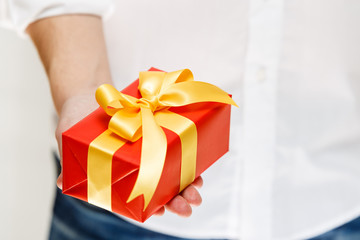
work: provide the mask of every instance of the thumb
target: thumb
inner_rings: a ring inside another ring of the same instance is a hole
[[[57,186],[58,188],[62,189],[63,177],[62,170],[57,180]]]

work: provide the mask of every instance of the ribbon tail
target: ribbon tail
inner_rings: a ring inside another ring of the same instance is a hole
[[[168,129],[174,132],[179,136],[181,143],[181,170],[180,187],[179,192],[180,192],[189,185],[195,180],[196,170],[197,144],[197,129],[195,123],[189,119],[185,117],[170,111],[166,110],[162,111],[156,112],[155,117],[156,121],[159,125]]]
[[[233,99],[223,90],[215,86],[208,83],[196,81],[187,81],[174,84],[165,89],[159,98],[159,102],[160,102],[162,106],[172,106],[170,107],[178,106],[182,106],[194,103],[203,102],[217,102],[237,106]]]
[[[165,134],[161,128],[156,122],[153,113],[150,109],[146,108],[141,108],[142,124],[142,131],[143,137],[142,142],[141,159],[138,177],[127,201],[128,202],[143,194],[144,200],[144,212],[151,200],[154,194],[160,179],[164,166],[167,148],[167,142]]]

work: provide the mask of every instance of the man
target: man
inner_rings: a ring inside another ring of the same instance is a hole
[[[358,188],[360,181],[360,94],[358,57],[360,53],[358,3],[354,1],[319,1],[309,3],[305,1],[258,0],[248,1],[119,1],[115,3],[114,14],[103,24],[100,17],[106,17],[112,6],[108,1],[13,1],[9,7],[9,17],[20,32],[26,29],[38,50],[48,75],[55,106],[59,114],[57,136],[95,108],[94,89],[103,82],[113,82],[120,90],[137,77],[136,72],[153,66],[169,71],[190,67],[195,74],[195,79],[214,83],[233,95],[234,100],[241,103],[241,110],[234,109],[232,115],[230,152],[204,174],[205,182],[202,192],[203,203],[188,219],[169,214],[160,217],[153,217],[139,227],[129,224],[121,229],[119,217],[73,202],[64,205],[64,197],[59,194],[56,201],[51,238],[56,239],[56,234],[62,233],[62,239],[100,238],[105,239],[117,236],[130,239],[170,239],[176,237],[201,238],[256,239],[303,239],[318,235],[360,216],[360,192]],[[191,212],[190,204],[199,204],[201,200],[193,185],[169,203],[167,209],[188,217]],[[95,213],[96,217],[87,222],[88,213]],[[200,179],[195,185],[201,185]]]

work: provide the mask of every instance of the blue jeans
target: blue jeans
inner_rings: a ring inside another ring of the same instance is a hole
[[[110,240],[132,240],[136,239],[147,240],[186,240],[183,238],[179,238],[159,233],[142,228],[123,220],[120,218],[106,211],[71,197],[62,194],[58,188],[57,190],[55,204],[49,239],[52,240],[99,240],[103,239]],[[352,221],[312,239],[308,240],[360,240],[360,217]]]
[[[107,211],[61,193],[61,190],[57,189],[49,237],[50,240],[113,240],[132,240],[136,239],[145,240],[187,240],[185,239],[167,235],[145,229],[130,223],[118,217]],[[308,240],[360,240],[360,217],[352,221],[314,238]],[[59,175],[59,162],[57,159],[56,163]]]

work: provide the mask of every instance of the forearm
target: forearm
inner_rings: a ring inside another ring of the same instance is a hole
[[[101,18],[93,15],[64,15],[43,19],[31,24],[27,30],[31,37],[38,51],[48,76],[51,90],[56,110],[60,113],[63,105],[66,100],[72,97],[83,94],[88,94],[95,91],[98,86],[103,83],[111,83],[111,79],[107,57]]]

